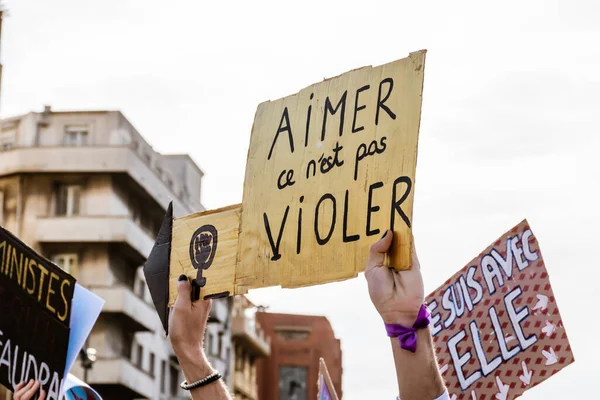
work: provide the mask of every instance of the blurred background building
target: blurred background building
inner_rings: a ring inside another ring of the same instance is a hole
[[[269,313],[263,312],[256,312],[256,319],[270,339],[271,347],[271,354],[269,358],[258,360],[258,376],[259,396],[260,400],[309,400],[316,399],[318,395],[317,387],[319,364],[319,358],[323,357],[326,363],[338,396],[342,399],[342,356],[340,340],[336,338],[332,328],[326,317],[318,316]]]
[[[256,307],[244,296],[234,296],[232,315],[232,327],[231,331],[233,343],[235,368],[234,379],[234,394],[236,400],[255,400],[259,399],[258,393],[257,370],[257,363],[259,359],[267,357],[271,354],[270,343],[270,338],[266,336],[262,328],[255,318]]]
[[[97,358],[93,364],[76,363],[71,372],[95,388],[106,399],[171,399],[188,398],[178,385],[184,379],[156,313],[141,268],[151,250],[169,201],[173,200],[176,217],[205,209],[200,202],[203,173],[188,155],[164,155],[154,151],[126,118],[119,111],[54,111],[48,106],[42,111],[0,120],[0,224],[75,277],[79,283],[104,299],[106,304],[85,346]],[[214,300],[205,339],[205,351],[214,368],[221,372],[231,392],[240,400],[301,400],[315,397],[319,357],[325,357],[334,382],[341,395],[341,348],[326,318],[256,312],[256,307],[244,295],[231,298]],[[0,400],[12,398],[0,388]],[[292,386],[298,397],[291,397],[287,394]]]
[[[47,106],[43,112],[33,112],[1,121],[0,138],[0,224],[74,276],[78,282],[106,300],[103,311],[85,346],[95,349],[97,360],[89,370],[84,370],[78,362],[72,372],[94,387],[107,399],[129,399],[138,398],[161,399],[184,397],[178,386],[183,378],[152,303],[140,269],[151,249],[168,204],[172,199],[176,216],[204,210],[200,201],[202,172],[188,155],[163,155],[155,152],[124,116],[118,111],[96,111],[54,112]],[[221,299],[214,302],[206,340],[207,352],[214,366],[222,372],[231,388],[233,384],[229,315],[231,299]]]

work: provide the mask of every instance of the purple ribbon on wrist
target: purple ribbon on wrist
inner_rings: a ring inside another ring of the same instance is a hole
[[[430,325],[430,313],[426,306],[422,305],[420,309],[416,320],[412,327],[407,327],[400,324],[385,324],[388,337],[397,337],[401,348],[410,351],[414,353],[416,351],[417,343],[417,330],[425,328]]]

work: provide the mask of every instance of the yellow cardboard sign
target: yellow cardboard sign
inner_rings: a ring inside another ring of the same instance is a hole
[[[207,267],[203,296],[227,291],[232,294],[246,293],[248,289],[271,286],[297,287],[348,279],[364,269],[370,245],[378,239],[387,228],[394,231],[394,252],[390,254],[390,264],[399,269],[409,269],[412,240],[411,230],[417,149],[424,73],[425,51],[418,51],[406,58],[376,67],[364,67],[310,86],[291,96],[260,104],[256,112],[248,154],[242,207],[237,207],[240,224],[237,229],[240,233],[236,257],[229,255],[227,267],[213,263]],[[198,214],[187,220],[188,228],[173,231],[173,252],[181,253],[171,259],[171,280],[176,279],[183,265],[191,260],[180,255],[189,253],[191,236],[206,218],[216,219],[230,235],[237,230],[231,209],[223,221],[215,214]],[[220,259],[222,234],[219,230],[219,240],[215,259]]]

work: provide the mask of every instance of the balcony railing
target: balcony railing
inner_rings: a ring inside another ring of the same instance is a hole
[[[270,338],[266,336],[262,330],[256,328],[256,324],[254,319],[245,316],[243,314],[232,317],[232,322],[231,329],[233,339],[244,341],[249,348],[254,351],[255,355],[267,357],[270,353]]]
[[[240,392],[246,397],[253,400],[256,400],[258,397],[256,380],[253,381],[251,376],[243,371],[236,371],[234,375],[234,387],[235,391]]]
[[[154,239],[143,229],[126,216],[75,216],[67,217],[54,216],[50,217],[37,217],[36,240],[41,243],[90,243],[94,242],[119,243],[124,243],[136,252],[143,260],[148,256],[154,244]]]
[[[111,314],[124,325],[125,329],[130,332],[155,331],[159,325],[159,321],[156,312],[150,305],[136,295],[128,288],[124,286],[116,287],[90,287],[91,291],[106,301],[102,311],[103,315]]]
[[[134,150],[127,146],[65,146],[47,147],[40,146],[36,147],[18,147],[2,152],[0,159],[0,176],[24,173],[125,173],[138,184],[165,209],[172,200],[176,217],[197,211],[202,211],[202,209],[192,210],[189,205],[183,202],[168,183],[164,181],[148,163],[143,160]]]
[[[129,360],[122,358],[103,359],[101,358],[94,363],[87,376],[87,383],[100,390],[108,390],[119,394],[120,398],[140,398],[151,399],[155,398],[155,387],[153,378],[147,373],[134,366]],[[76,369],[80,369],[76,362],[75,373],[80,373]]]

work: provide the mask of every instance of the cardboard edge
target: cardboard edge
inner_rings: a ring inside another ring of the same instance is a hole
[[[166,334],[168,334],[168,309],[169,287],[170,262],[173,220],[173,204],[170,202],[159,231],[154,245],[143,268],[145,278],[154,304]]]

